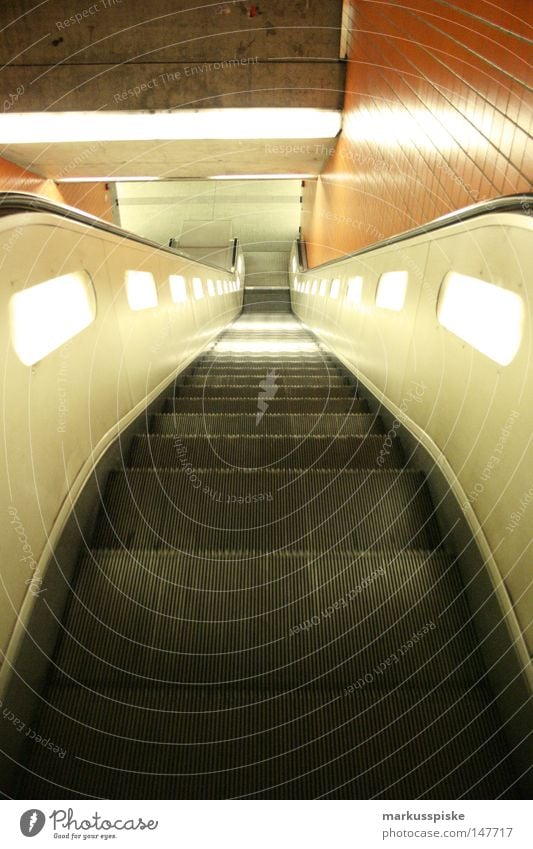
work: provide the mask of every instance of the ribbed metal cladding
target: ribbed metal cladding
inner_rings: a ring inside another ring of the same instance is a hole
[[[444,548],[424,477],[407,466],[399,442],[358,396],[355,382],[290,314],[247,313],[180,377],[145,432],[134,438],[129,456],[109,476],[91,544],[81,554],[36,726],[39,733],[61,747],[63,755],[29,743],[20,798],[112,798],[397,799],[518,798],[520,793],[479,652],[457,567]]]

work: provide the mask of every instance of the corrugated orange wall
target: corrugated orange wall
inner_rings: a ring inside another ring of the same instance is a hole
[[[65,183],[57,185],[51,180],[43,178],[14,164],[0,157],[0,191],[15,191],[28,192],[46,197],[56,202],[65,203],[108,221],[112,222],[112,211],[110,195],[103,183]]]
[[[350,31],[343,133],[322,177],[305,185],[302,225],[310,265],[316,265],[475,202],[520,191],[531,191],[533,174],[532,125],[533,115],[531,45],[526,42],[533,36],[533,0],[461,0],[457,3],[443,0],[349,0]]]

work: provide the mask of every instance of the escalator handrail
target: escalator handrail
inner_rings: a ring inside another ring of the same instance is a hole
[[[358,250],[328,261],[316,266],[308,267],[305,243],[299,238],[296,243],[297,249],[298,272],[317,271],[345,262],[375,250],[409,240],[415,237],[444,229],[454,224],[488,214],[509,212],[529,215],[533,215],[533,193],[517,193],[473,204],[439,217],[425,224],[373,243]]]
[[[59,203],[30,193],[8,191],[0,193],[0,217],[27,212],[32,212],[53,214],[68,220],[75,221],[95,229],[165,252],[189,262],[198,262],[198,260],[176,249],[158,243],[105,221],[91,214],[67,205]],[[232,265],[228,268],[202,260],[201,264],[226,274],[235,272],[236,268],[238,249],[238,239],[234,239],[232,247]]]

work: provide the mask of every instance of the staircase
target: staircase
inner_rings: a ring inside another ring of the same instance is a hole
[[[456,566],[444,551],[424,477],[407,466],[397,439],[388,447],[381,420],[370,412],[350,376],[289,313],[256,311],[244,315],[177,380],[173,391],[132,444],[130,456],[109,477],[91,546],[82,553],[36,726],[41,735],[66,750],[64,757],[28,741],[20,798],[385,799],[519,798],[519,791],[479,654]]]

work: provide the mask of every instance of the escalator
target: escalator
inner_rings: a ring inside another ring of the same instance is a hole
[[[456,564],[444,546],[424,476],[409,467],[398,440],[387,440],[384,425],[360,396],[354,379],[292,315],[259,300],[180,375],[108,479],[91,540],[81,554],[35,726],[42,738],[60,745],[64,754],[27,742],[18,798],[333,799],[377,799],[520,798],[519,785],[480,654]]]

